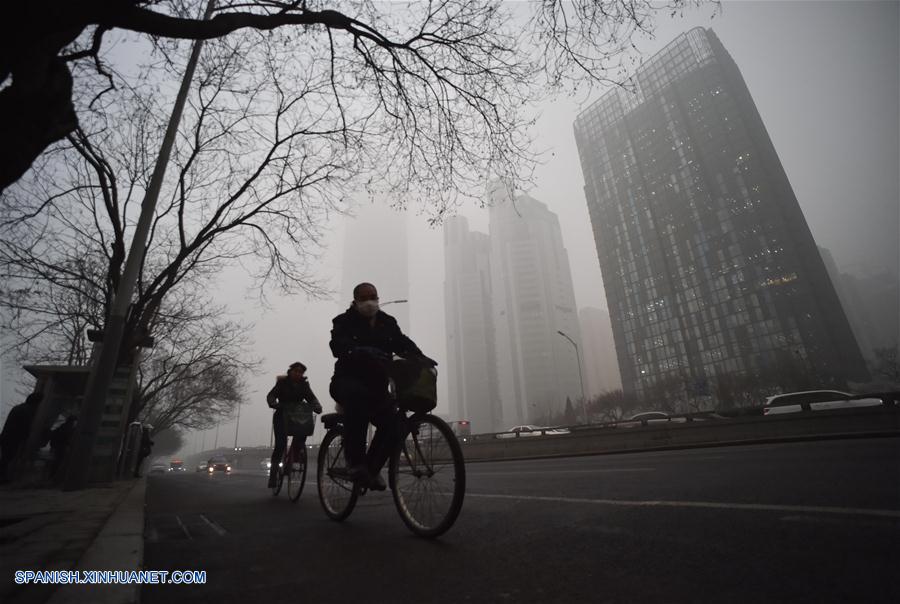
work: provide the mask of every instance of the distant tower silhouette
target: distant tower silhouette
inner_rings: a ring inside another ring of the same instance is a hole
[[[406,214],[388,208],[386,200],[379,203],[360,202],[353,210],[354,216],[348,216],[345,221],[345,240],[342,267],[342,285],[339,294],[339,303],[342,309],[346,309],[352,300],[352,289],[361,282],[372,282],[377,288],[382,302],[408,298],[409,292],[408,267],[408,249],[406,227]],[[383,310],[396,318],[404,334],[409,332],[409,307],[414,301],[407,303],[389,305]]]
[[[578,358],[572,345],[556,332],[562,331],[581,348],[581,336],[576,310],[570,267],[557,216],[539,201],[527,195],[516,195],[514,204],[507,187],[491,186],[490,231],[492,287],[500,393],[503,404],[503,418],[509,427],[552,412],[562,412],[567,395],[574,401],[581,399]]]
[[[501,431],[508,427],[504,425],[498,389],[497,362],[494,342],[495,332],[493,321],[492,288],[490,269],[490,242],[487,234],[470,231],[466,218],[458,216],[447,219],[444,223],[445,280],[444,284],[447,348],[447,374],[450,411],[450,419],[455,420],[466,419],[470,421],[472,432],[479,433]]]

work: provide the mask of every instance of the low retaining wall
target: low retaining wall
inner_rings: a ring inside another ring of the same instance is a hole
[[[900,435],[900,407],[872,407],[733,419],[720,419],[679,423],[668,422],[644,427],[627,427],[577,428],[567,435],[508,438],[485,438],[479,435],[462,446],[467,461],[491,460],[597,454],[658,449],[670,449],[760,442],[875,435]]]

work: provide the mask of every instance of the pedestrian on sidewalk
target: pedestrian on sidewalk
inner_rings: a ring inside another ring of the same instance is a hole
[[[0,432],[0,482],[7,482],[13,477],[9,475],[9,468],[15,458],[19,456],[26,443],[39,406],[44,397],[44,392],[32,392],[24,401],[11,409],[6,417],[6,421],[3,425],[3,432]],[[47,442],[44,440],[41,445]]]
[[[52,454],[51,471],[51,478],[56,479],[64,462],[67,451],[75,430],[77,421],[75,415],[69,415],[63,424],[52,430],[49,442]]]
[[[143,426],[140,447],[138,457],[134,471],[134,477],[136,478],[140,477],[140,468],[145,458],[150,455],[154,442],[151,438],[152,425],[147,424]]]

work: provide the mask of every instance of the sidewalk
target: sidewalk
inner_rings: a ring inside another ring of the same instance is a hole
[[[0,601],[9,604],[58,604],[84,602],[103,604],[130,604],[139,600],[139,585],[89,585],[15,584],[15,570],[136,570],[141,568],[143,557],[144,506],[146,479],[115,482],[105,486],[70,492],[53,489],[14,488],[6,485],[0,488]]]

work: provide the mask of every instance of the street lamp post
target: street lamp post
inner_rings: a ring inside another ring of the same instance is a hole
[[[238,406],[235,432],[234,449],[237,450],[238,434],[239,430],[240,416],[240,411],[241,407],[239,402]]]
[[[147,238],[153,223],[156,205],[187,96],[202,46],[204,40],[196,40],[193,45],[191,53],[162,142],[152,176],[147,186],[121,278],[116,289],[103,330],[103,341],[98,358],[93,361],[86,386],[75,437],[67,456],[69,460],[63,487],[67,491],[84,489],[88,481],[94,446],[101,424],[105,401],[119,359],[120,347],[125,334],[126,317],[145,257]],[[209,19],[215,7],[215,0],[209,0],[203,19]]]
[[[590,423],[588,418],[586,406],[586,399],[583,380],[580,356],[577,344],[567,335],[563,332],[558,330],[557,333],[569,341],[574,347],[576,354],[576,358],[578,365],[579,377],[582,396],[582,407],[585,424],[589,424]]]

